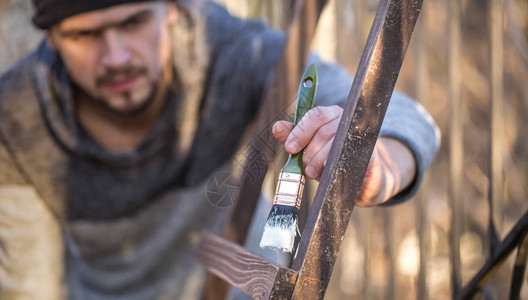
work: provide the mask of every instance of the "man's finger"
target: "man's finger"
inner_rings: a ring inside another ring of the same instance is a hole
[[[318,179],[321,177],[324,167],[325,162],[328,157],[333,142],[333,138],[325,144],[320,150],[310,161],[305,167],[305,173],[308,178],[314,179]]]
[[[303,164],[307,165],[324,146],[334,137],[338,127],[340,119],[338,118],[325,124],[318,129],[315,135],[309,143],[305,148],[303,152]]]
[[[276,139],[282,143],[284,143],[294,127],[292,122],[284,121],[278,121],[273,125],[272,130],[272,132]]]
[[[314,136],[320,127],[340,117],[342,112],[342,108],[335,106],[328,107],[316,107],[307,112],[305,115],[289,135],[285,143],[286,151],[293,154],[298,152],[302,149],[307,146],[310,141]]]

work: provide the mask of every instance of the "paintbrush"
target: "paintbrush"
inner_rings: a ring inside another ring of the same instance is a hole
[[[263,235],[260,244],[260,248],[268,247],[280,249],[284,252],[292,252],[296,236],[299,232],[298,225],[298,218],[305,182],[305,176],[302,164],[302,150],[295,154],[290,154],[286,163],[282,169],[279,176],[272,208],[266,222]],[[308,66],[303,75],[300,84],[298,93],[296,110],[294,120],[294,126],[296,126],[308,110],[312,109],[317,89],[317,71],[313,64]]]

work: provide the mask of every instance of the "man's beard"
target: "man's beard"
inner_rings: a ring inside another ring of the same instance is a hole
[[[116,108],[110,104],[110,100],[103,97],[94,98],[95,102],[100,104],[113,113],[124,116],[133,116],[138,114],[145,110],[155,99],[158,89],[158,83],[156,80],[152,80],[149,84],[150,90],[149,94],[142,100],[138,106],[134,107],[133,106],[125,110]],[[100,87],[107,81],[112,79],[120,75],[125,76],[144,76],[148,73],[145,68],[135,67],[128,67],[117,70],[110,70],[102,76],[97,79],[96,84]],[[124,99],[127,104],[133,104],[133,96],[131,91],[125,91],[118,96],[125,98]]]
[[[132,116],[137,115],[142,112],[153,103],[157,95],[158,84],[155,80],[150,83],[150,93],[142,100],[138,106],[133,107],[133,106],[128,109],[124,110],[123,109],[119,109],[111,105],[109,100],[104,98],[99,98],[93,99],[98,103],[99,103],[108,110],[116,114],[124,116]],[[130,91],[127,91],[120,94],[128,104],[133,103],[132,94]]]

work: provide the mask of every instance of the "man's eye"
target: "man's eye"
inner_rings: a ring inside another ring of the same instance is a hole
[[[147,18],[142,16],[137,16],[139,17],[134,17],[129,19],[125,21],[121,24],[121,27],[126,28],[134,28],[139,26],[145,23]]]
[[[98,32],[94,31],[80,31],[69,34],[69,37],[74,40],[88,39],[96,37],[98,34]]]

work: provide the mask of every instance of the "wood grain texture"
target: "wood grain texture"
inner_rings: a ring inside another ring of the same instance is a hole
[[[381,0],[360,63],[335,139],[300,242],[298,251],[291,268],[300,273],[293,295],[293,299],[323,299],[343,239],[348,225],[355,201],[360,189],[394,86],[422,4],[422,0]]]
[[[276,299],[290,299],[297,277],[297,273],[270,260],[254,254],[235,244],[215,235],[205,232],[196,252],[196,259],[208,268],[208,270],[255,299],[267,299],[271,296]]]

